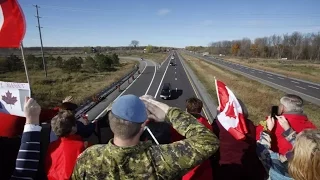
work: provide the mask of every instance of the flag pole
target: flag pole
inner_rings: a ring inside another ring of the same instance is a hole
[[[218,90],[216,77],[214,77],[215,81],[215,85],[217,96],[218,102],[218,106],[220,109],[220,101],[219,94]]]
[[[21,42],[21,46],[20,46],[22,57],[22,58],[24,65],[26,75],[27,81],[29,85],[30,89],[30,93],[29,96],[31,96],[31,86],[29,78],[28,70],[27,69],[27,65],[25,59],[24,53],[23,42]]]

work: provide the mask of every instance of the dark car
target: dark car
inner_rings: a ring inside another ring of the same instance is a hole
[[[164,83],[164,84],[161,91],[160,98],[165,99],[171,98],[171,84],[169,83]]]
[[[174,62],[170,62],[170,66],[175,66],[176,64]]]

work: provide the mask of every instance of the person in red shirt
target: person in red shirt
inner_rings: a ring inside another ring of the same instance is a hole
[[[312,122],[308,120],[308,118],[303,112],[303,102],[302,98],[296,95],[291,94],[287,94],[280,99],[279,111],[279,115],[281,115],[285,117],[294,131],[298,133],[306,129],[316,129],[316,127]],[[278,122],[276,120],[275,126],[273,129],[273,136],[271,136],[272,140],[271,149],[274,152],[281,153],[279,154],[285,155],[288,151],[292,150],[292,145],[281,135],[284,131],[284,129],[280,126]],[[261,132],[263,131],[264,127],[263,125],[260,125],[256,127],[256,139],[257,141],[260,137]]]
[[[76,162],[78,156],[88,147],[88,143],[83,141],[82,137],[76,134],[77,130],[76,119],[72,111],[66,110],[61,110],[51,121],[51,126],[54,133],[59,137],[58,140],[54,141],[49,145],[47,153],[45,165],[45,169],[47,176],[48,180],[69,180],[72,174],[74,166]]]
[[[239,179],[252,180],[263,180],[266,175],[264,168],[256,153],[255,127],[252,121],[248,118],[249,116],[248,110],[242,101],[238,99],[242,109],[245,120],[246,125],[248,132],[244,140],[238,140],[233,137],[221,124],[217,119],[212,123],[213,131],[219,139],[220,143],[219,149],[217,157],[219,164],[218,168],[215,168],[214,176],[218,179],[229,180]]]
[[[182,177],[182,180],[209,180],[213,179],[211,163],[210,159],[206,160],[201,164],[197,166]],[[202,107],[203,107],[203,103],[200,99],[196,98],[190,98],[186,100],[186,108],[187,112],[194,116],[199,122],[212,131],[214,130],[208,121],[208,120],[201,115]],[[179,141],[185,139],[185,137],[179,134],[176,130],[171,127],[171,134],[172,142]]]

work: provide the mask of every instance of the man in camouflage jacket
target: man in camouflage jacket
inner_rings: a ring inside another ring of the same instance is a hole
[[[121,179],[125,180],[152,179],[176,179],[182,176],[189,170],[207,159],[218,149],[219,143],[217,137],[191,115],[181,110],[156,101],[149,96],[144,96],[139,98],[133,95],[126,95],[119,98],[112,106],[109,116],[109,120],[111,129],[114,133],[114,139],[110,140],[108,144],[104,145],[96,145],[89,148],[80,155],[74,169],[72,179]],[[166,122],[170,124],[182,135],[187,139],[170,144],[160,145],[154,145],[150,142],[140,142],[139,137],[142,133],[146,125],[147,119],[152,119],[158,122]]]

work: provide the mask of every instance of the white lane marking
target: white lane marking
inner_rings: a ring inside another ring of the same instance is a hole
[[[175,73],[176,75],[176,72]]]
[[[300,84],[300,83],[295,81],[291,81],[291,82],[296,84]]]
[[[121,92],[113,102],[114,102],[126,92],[126,90],[128,90],[134,83],[143,73],[145,70],[147,66],[147,64],[144,60],[145,64],[145,66],[143,70],[137,77],[136,79],[135,77],[135,80],[122,92]],[[101,117],[107,110],[107,107],[110,105],[108,105],[99,115],[94,118],[95,120]]]
[[[170,63],[168,63],[168,64],[162,78],[159,84],[158,88],[154,97],[155,99],[157,97],[158,93],[164,78],[168,69]]]
[[[267,75],[267,76],[271,76],[272,77],[274,75],[268,74]]]
[[[273,79],[275,78],[268,77],[268,79]]]
[[[145,93],[146,96],[152,84],[156,74],[157,69],[156,68],[157,66],[155,62],[153,62],[153,63],[155,67],[154,74],[150,83]]]
[[[306,90],[306,88],[300,86],[296,86],[296,87]]]
[[[285,78],[279,77],[278,78],[283,80]]]
[[[177,80],[177,78],[174,79]]]
[[[308,85],[308,87],[316,89],[320,89],[320,88]]]

